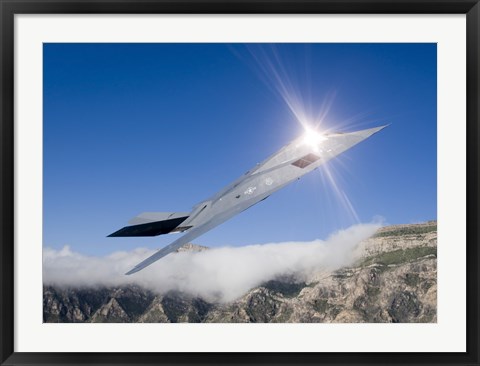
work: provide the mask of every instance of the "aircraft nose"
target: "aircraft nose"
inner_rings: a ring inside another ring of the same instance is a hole
[[[389,125],[383,125],[385,126],[381,126],[367,129],[368,130],[359,131],[363,136],[368,137],[369,137],[378,132],[382,130]]]
[[[362,138],[363,139],[365,139],[369,137],[383,129],[389,125],[384,125],[382,126],[376,127],[368,129],[357,131],[352,133],[352,134]]]

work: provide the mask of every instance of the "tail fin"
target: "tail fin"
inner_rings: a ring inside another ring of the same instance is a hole
[[[146,212],[135,217],[129,221],[130,226],[126,226],[119,230],[107,236],[110,237],[132,237],[155,236],[172,232],[176,232],[185,231],[191,227],[180,227],[179,225],[189,217],[189,213],[179,212]]]

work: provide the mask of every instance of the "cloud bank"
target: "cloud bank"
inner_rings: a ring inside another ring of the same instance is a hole
[[[292,276],[305,279],[314,272],[321,270],[333,270],[349,264],[355,259],[355,247],[363,240],[373,235],[380,225],[376,223],[355,225],[331,235],[326,241],[316,240],[309,242],[290,242],[234,247],[213,248],[202,252],[182,252],[169,255],[138,273],[128,276],[123,274],[136,264],[155,252],[155,250],[140,248],[127,252],[121,251],[102,257],[87,256],[73,251],[67,246],[59,250],[45,248],[43,252],[43,280],[45,285],[85,287],[102,286],[117,286],[129,284],[137,284],[158,293],[163,293],[173,290],[181,291],[211,301],[226,302],[235,300],[251,289],[266,281],[284,276]]]

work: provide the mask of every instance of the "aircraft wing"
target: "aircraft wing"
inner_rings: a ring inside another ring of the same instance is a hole
[[[164,234],[184,231],[190,228],[192,226],[181,226],[182,223],[189,217],[190,213],[144,213],[128,221],[130,226],[126,226],[107,236],[110,237],[133,237],[156,236]]]
[[[125,274],[128,275],[135,273],[141,270],[169,254],[175,251],[185,244],[187,243],[229,219],[232,216],[227,216],[220,218],[215,218],[197,227],[192,228],[184,235],[165,247],[159,250],[151,256],[135,266],[135,267]]]

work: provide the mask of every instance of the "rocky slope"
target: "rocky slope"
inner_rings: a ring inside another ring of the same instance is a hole
[[[44,303],[43,316],[45,322],[336,322],[340,323],[373,322],[436,322],[437,274],[436,248],[437,244],[437,225],[436,220],[421,224],[383,227],[371,238],[363,242],[356,248],[357,262],[352,266],[331,272],[316,273],[308,280],[300,281],[294,278],[277,278],[251,290],[241,298],[229,304],[215,304],[180,293],[157,294],[137,286],[128,286],[117,288],[57,288],[44,286]],[[190,244],[182,250],[205,250],[205,248]]]

